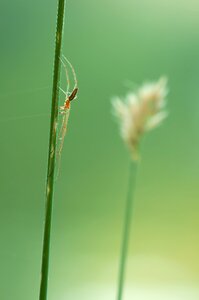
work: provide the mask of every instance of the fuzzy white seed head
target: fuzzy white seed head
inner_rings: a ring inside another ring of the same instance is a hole
[[[120,128],[122,137],[125,142],[128,146],[132,154],[132,158],[136,161],[139,157],[138,149],[141,136],[146,132],[158,126],[167,117],[167,113],[164,109],[166,102],[165,98],[166,98],[168,92],[167,87],[167,82],[166,78],[160,78],[159,81],[145,84],[138,89],[137,93],[128,93],[124,100],[118,97],[113,99],[113,103],[114,113],[120,121]]]

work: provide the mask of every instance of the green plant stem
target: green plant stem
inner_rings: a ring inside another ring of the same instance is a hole
[[[128,188],[127,192],[126,203],[123,232],[122,241],[121,252],[119,269],[118,284],[117,296],[117,300],[122,300],[124,284],[125,270],[127,256],[128,250],[129,237],[131,220],[132,213],[133,199],[134,192],[135,188],[137,171],[137,167],[138,163],[134,161],[130,161],[129,177]]]
[[[64,20],[65,0],[58,0],[57,26],[56,33],[54,65],[53,85],[52,98],[51,115],[50,134],[49,143],[48,166],[47,172],[46,193],[45,223],[44,226],[43,249],[42,256],[41,279],[39,300],[46,300],[47,298],[48,283],[49,261],[50,248],[51,226],[52,207],[53,201],[53,195],[55,166],[56,146],[57,131],[58,117],[58,103],[59,89],[60,67],[60,57],[62,40],[63,26]]]

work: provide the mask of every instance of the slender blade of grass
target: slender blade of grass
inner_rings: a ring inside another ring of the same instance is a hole
[[[132,160],[130,163],[129,175],[129,179],[127,191],[126,204],[124,220],[124,225],[123,229],[122,242],[120,258],[119,272],[118,281],[117,300],[122,300],[123,294],[124,285],[125,273],[126,263],[128,251],[129,238],[131,221],[133,204],[133,199],[135,188],[137,172],[138,162]]]
[[[49,265],[50,245],[51,229],[52,207],[53,201],[54,177],[55,169],[56,147],[57,130],[58,118],[58,103],[59,89],[60,67],[60,56],[61,52],[62,38],[64,19],[65,4],[65,0],[59,0],[58,3],[57,24],[56,33],[55,49],[54,66],[53,84],[52,99],[51,113],[50,134],[49,143],[48,166],[47,172],[46,193],[46,197],[45,220],[44,228],[43,247],[42,257],[41,278],[40,291],[39,300],[47,300],[48,281]]]

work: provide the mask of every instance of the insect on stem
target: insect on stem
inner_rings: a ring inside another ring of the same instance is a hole
[[[58,141],[57,160],[58,165],[57,178],[58,178],[61,162],[61,155],[64,143],[64,139],[67,131],[67,128],[70,111],[70,102],[76,98],[78,90],[77,83],[77,77],[74,68],[68,59],[63,55],[62,54],[63,60],[61,57],[60,59],[65,70],[66,77],[67,83],[67,89],[66,93],[63,89],[59,89],[64,93],[66,97],[63,106],[60,106],[60,113],[62,116],[62,122],[58,137]],[[68,64],[71,69],[73,75],[74,85],[73,89],[71,93],[69,92],[70,82],[68,70],[66,64]]]

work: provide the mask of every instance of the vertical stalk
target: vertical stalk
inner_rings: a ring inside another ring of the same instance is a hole
[[[40,291],[39,300],[46,300],[47,298],[48,283],[49,263],[50,246],[51,228],[52,207],[53,201],[54,175],[55,167],[56,145],[57,130],[58,116],[58,103],[59,89],[60,67],[60,59],[62,40],[63,26],[64,20],[65,0],[59,0],[58,3],[57,24],[56,33],[54,65],[53,85],[52,96],[51,114],[50,133],[49,143],[48,166],[47,172],[46,193],[46,197],[45,220],[44,229],[42,258],[41,277]]]
[[[126,262],[128,250],[129,238],[130,229],[132,212],[133,200],[134,192],[135,188],[137,169],[137,164],[139,163],[132,160],[130,163],[129,176],[129,180],[127,190],[126,204],[124,222],[121,251],[120,259],[119,272],[118,281],[117,300],[122,300],[124,284],[125,272]]]

